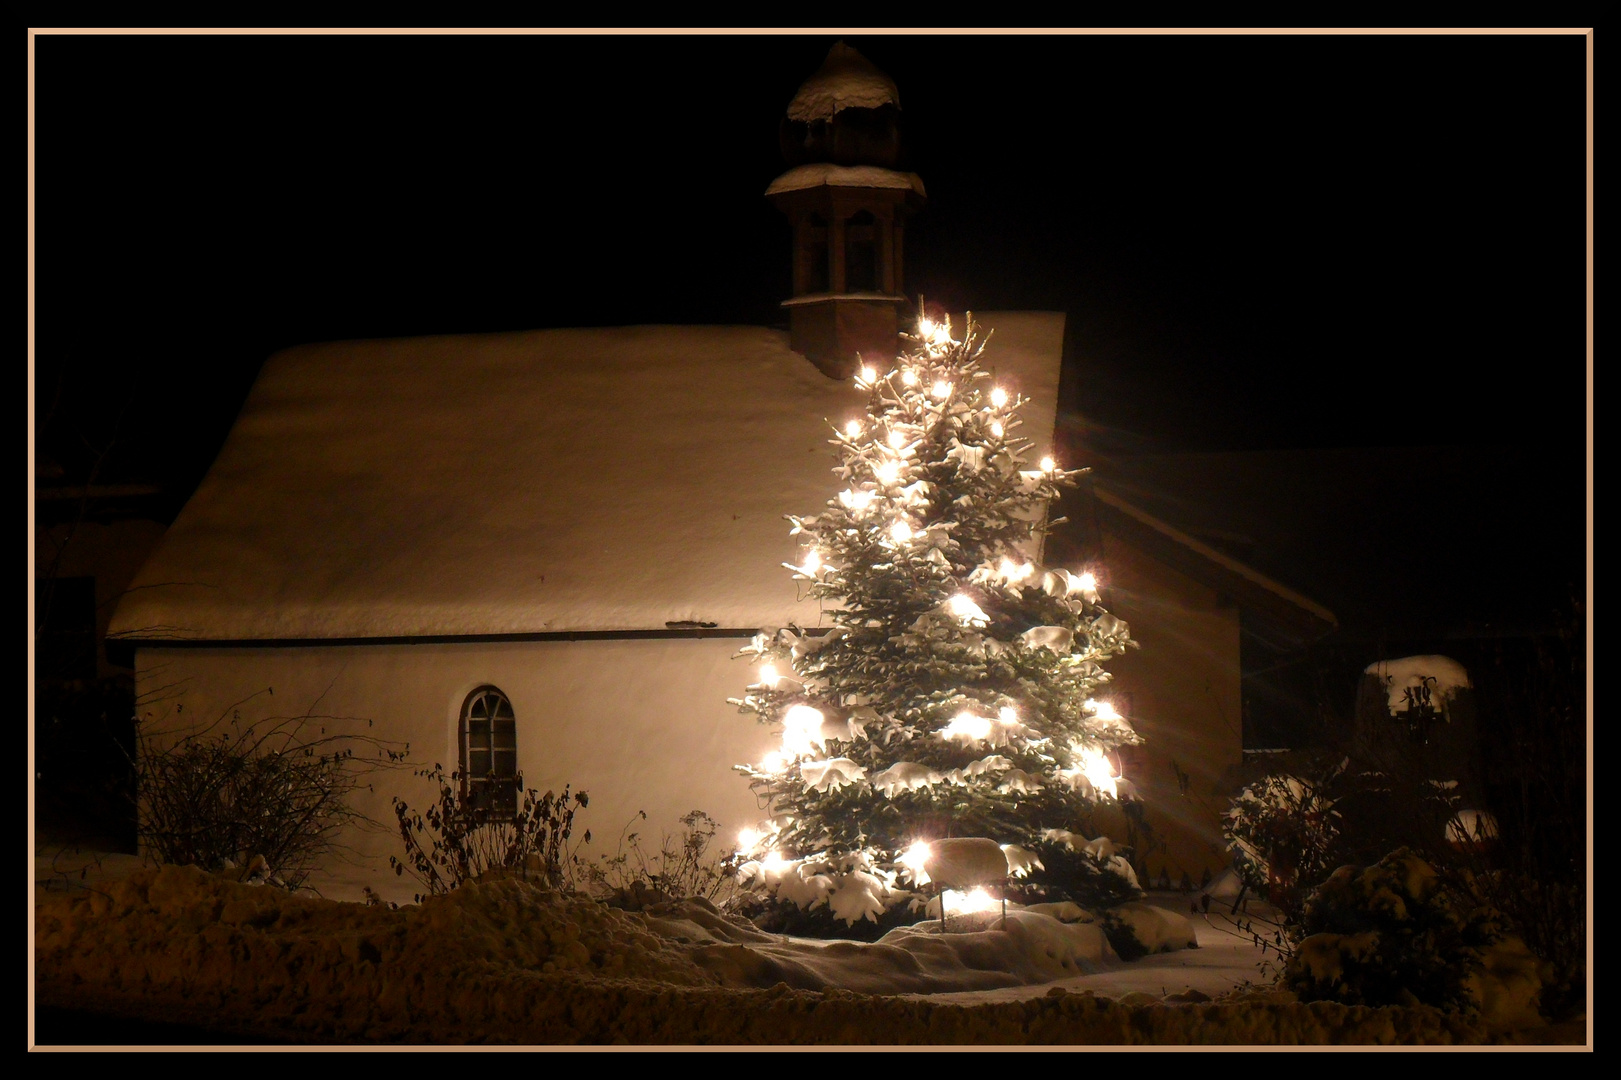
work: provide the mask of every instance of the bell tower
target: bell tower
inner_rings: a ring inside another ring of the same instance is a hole
[[[830,377],[841,379],[854,375],[859,356],[889,361],[898,351],[899,312],[905,302],[903,274],[904,220],[923,206],[927,196],[919,176],[901,170],[900,97],[893,81],[843,41],[834,45],[820,69],[800,86],[781,123],[778,141],[789,169],[770,184],[765,196],[788,217],[793,233],[793,296],[782,304],[789,310],[791,345]]]

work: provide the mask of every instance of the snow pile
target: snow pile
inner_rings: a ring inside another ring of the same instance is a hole
[[[134,873],[99,890],[48,898],[41,905],[37,936],[41,966],[73,980],[107,983],[110,990],[136,989],[252,1001],[265,1021],[281,1020],[337,992],[351,978],[380,977],[390,985],[428,988],[470,968],[509,967],[515,975],[578,975],[688,986],[843,988],[878,993],[961,991],[1033,984],[1091,971],[1114,957],[1099,929],[1035,913],[1011,910],[1003,926],[952,919],[952,932],[941,935],[935,922],[892,932],[877,944],[809,941],[766,934],[700,900],[686,900],[631,914],[511,878],[474,883],[416,906],[391,907],[329,901],[246,885],[190,867],[166,867]]]
[[[688,985],[712,983],[676,941],[658,936],[641,920],[594,903],[581,903],[515,878],[474,883],[419,905],[398,908],[331,901],[238,882],[188,866],[141,870],[100,890],[49,899],[39,909],[36,942],[42,956],[53,955],[87,975],[109,967],[113,984],[158,985],[219,977],[236,986],[306,992],[284,983],[293,970],[313,984],[341,981],[347,969],[366,970],[365,965],[402,965],[418,975],[492,962],[543,972],[590,972]],[[122,932],[110,941],[102,930],[116,924]]]
[[[1107,947],[1091,926],[1067,926],[1044,914],[1010,911],[1005,930],[993,914],[953,920],[951,934],[927,924],[892,933],[875,945],[782,939],[729,919],[702,901],[685,901],[633,915],[508,879],[475,884],[421,905],[396,909],[305,898],[266,887],[250,887],[190,868],[164,867],[84,891],[37,894],[35,945],[36,995],[42,1003],[209,1027],[224,1032],[306,1042],[421,1044],[697,1044],[714,1045],[955,1044],[1056,1045],[1450,1043],[1483,1041],[1491,1034],[1461,1018],[1429,1009],[1297,1005],[1277,992],[1227,995],[1132,993],[1118,1001],[1058,986],[1021,998],[937,992],[1046,981],[1107,961]]]
[[[1374,662],[1363,673],[1378,677],[1387,689],[1387,708],[1393,714],[1406,707],[1410,691],[1422,690],[1427,686],[1434,702],[1445,714],[1448,702],[1461,690],[1472,688],[1466,669],[1460,663],[1446,656],[1422,655]]]
[[[1181,914],[1141,901],[1131,901],[1109,909],[1110,916],[1128,927],[1148,953],[1170,952],[1175,950],[1199,947],[1196,932],[1191,922]]]
[[[1512,1030],[1534,1028],[1542,1023],[1537,1003],[1549,972],[1546,965],[1531,953],[1525,942],[1515,936],[1492,943],[1483,953],[1480,968],[1465,978],[1466,986],[1486,1022],[1495,1028]]]
[[[1087,924],[1067,925],[1052,916],[1009,908],[1004,923],[1000,914],[987,912],[950,918],[949,932],[942,934],[934,920],[892,930],[875,943],[778,938],[695,950],[698,963],[727,986],[769,988],[781,982],[796,989],[844,989],[873,994],[958,992],[1040,984],[1095,971],[1115,957],[1099,927]]]
[[[1212,901],[1236,901],[1243,892],[1243,883],[1236,872],[1229,866],[1216,875],[1209,883],[1198,891],[1201,896],[1209,896]]]

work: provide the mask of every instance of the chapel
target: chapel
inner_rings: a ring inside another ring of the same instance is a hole
[[[696,808],[715,817],[728,837],[761,814],[734,764],[759,760],[774,738],[726,702],[752,679],[737,650],[762,628],[819,623],[782,567],[797,555],[783,515],[812,512],[834,494],[828,425],[860,413],[865,398],[850,382],[858,357],[893,357],[911,314],[904,276],[907,221],[926,208],[924,180],[904,168],[900,94],[889,77],[841,42],[789,103],[779,129],[785,167],[763,193],[788,219],[792,278],[787,331],[748,326],[635,326],[308,344],[269,357],[221,453],[116,608],[107,646],[136,669],[139,721],[177,740],[262,721],[361,734],[427,763],[495,779],[491,799],[513,798],[511,785],[589,791],[593,833],[610,838],[643,812],[653,836]],[[1070,522],[1047,539],[1046,564],[1096,569],[1108,608],[1130,623],[1141,649],[1112,664],[1114,700],[1145,740],[1116,763],[1142,808],[1110,818],[1117,842],[1137,842],[1139,873],[1195,882],[1230,862],[1219,828],[1229,780],[1244,758],[1241,635],[1258,627],[1284,646],[1320,637],[1335,625],[1328,610],[1134,504],[1100,477],[1060,508]],[[1021,416],[1039,451],[1074,455],[1056,439],[1065,318],[1059,311],[974,312],[991,335],[984,364],[1031,402]],[[432,784],[406,769],[376,775],[358,810],[388,826],[395,794],[420,807],[433,799]],[[349,837],[347,848],[383,880],[399,839],[388,828]]]

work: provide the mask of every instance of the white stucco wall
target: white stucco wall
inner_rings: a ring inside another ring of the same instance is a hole
[[[594,843],[584,851],[610,854],[623,826],[641,809],[649,816],[637,829],[655,844],[662,833],[679,834],[678,817],[699,808],[723,823],[718,840],[731,844],[739,828],[761,817],[745,781],[730,766],[759,758],[780,740],[725,702],[752,681],[752,668],[733,658],[743,639],[686,639],[404,645],[253,649],[141,649],[136,664],[142,719],[156,731],[188,727],[240,712],[243,722],[313,713],[317,725],[406,742],[417,768],[443,762],[448,772],[457,762],[457,722],[464,697],[477,686],[494,684],[511,698],[517,720],[519,762],[527,787],[560,790],[565,783],[590,794],[590,807],[576,819],[576,830],[591,829]],[[433,798],[433,787],[407,769],[375,776],[375,791],[360,797],[357,807],[389,828],[381,834],[356,833],[350,839],[379,876],[387,872],[387,855],[404,853],[393,829],[392,795],[398,794],[420,810]]]

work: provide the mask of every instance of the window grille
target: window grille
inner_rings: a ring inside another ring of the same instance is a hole
[[[507,696],[494,686],[483,686],[473,691],[463,705],[460,726],[460,767],[463,801],[479,815],[504,816],[516,813],[518,780],[515,713]]]

